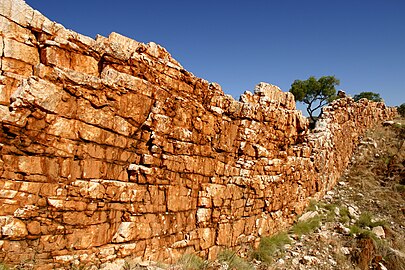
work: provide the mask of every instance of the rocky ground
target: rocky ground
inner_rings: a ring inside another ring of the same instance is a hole
[[[389,123],[368,132],[362,139],[349,167],[335,188],[327,193],[322,201],[314,203],[309,207],[308,212],[301,217],[298,223],[311,223],[315,224],[308,229],[314,231],[299,237],[294,231],[294,226],[290,233],[291,243],[287,244],[275,254],[271,266],[265,267],[259,263],[260,268],[267,269],[405,269],[405,142],[405,120],[396,119],[396,124]]]

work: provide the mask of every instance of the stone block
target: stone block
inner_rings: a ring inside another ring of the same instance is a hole
[[[5,57],[1,59],[1,66],[3,71],[18,74],[25,77],[31,76],[33,72],[33,68],[31,64],[26,63],[22,61],[11,58],[7,58]]]
[[[66,247],[69,248],[77,249],[81,250],[85,249],[89,249],[93,247],[98,247],[106,244],[111,241],[113,232],[110,228],[110,223],[101,223],[103,224],[92,225],[87,227],[83,229],[74,229],[72,233],[67,235],[66,238],[67,242],[66,243]]]
[[[119,243],[128,242],[132,240],[139,239],[147,239],[151,237],[151,232],[152,232],[148,222],[122,222],[119,226],[112,239],[113,244],[114,243]]]
[[[49,65],[59,67],[68,68],[68,69],[72,66],[70,65],[71,59],[71,53],[68,51],[62,49],[55,46],[51,46],[45,48],[41,50],[41,62],[45,64],[45,65]]]
[[[38,156],[20,156],[18,159],[18,171],[21,172],[29,174],[42,174],[44,173],[43,162],[43,158]]]
[[[197,204],[196,206],[197,198],[193,196],[193,192],[191,189],[181,186],[169,186],[167,192],[167,198],[166,196],[167,203],[167,207],[168,211],[173,212],[184,211],[194,209],[196,209]]]
[[[70,57],[70,63],[69,68],[75,70],[79,72],[82,72],[93,76],[97,76],[99,75],[98,68],[98,61],[92,57],[87,55],[84,55],[76,53],[72,53]]]
[[[16,59],[31,65],[35,65],[39,64],[39,56],[38,49],[32,46],[27,45],[23,43],[11,39],[5,38],[3,39],[4,45],[4,51],[3,53],[4,57],[9,58]]]
[[[28,234],[28,231],[26,226],[24,222],[20,220],[10,216],[0,216],[1,237],[12,240],[17,240],[25,238]]]
[[[216,234],[215,229],[211,228],[201,228],[199,229],[198,230],[198,236],[200,240],[200,248],[203,250],[210,248],[215,245]]]

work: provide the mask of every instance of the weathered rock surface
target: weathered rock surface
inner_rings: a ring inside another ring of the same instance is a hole
[[[338,99],[327,108],[314,133],[308,134],[308,122],[296,108],[293,97],[274,86],[262,83],[257,86],[254,94],[247,92],[237,101],[223,93],[219,85],[195,77],[181,66],[165,49],[154,43],[143,44],[115,33],[107,37],[98,36],[95,40],[81,35],[49,20],[20,0],[5,0],[0,6],[0,92],[0,149],[0,220],[1,230],[0,259],[11,264],[33,259],[52,268],[77,263],[99,265],[131,255],[146,260],[172,261],[188,251],[213,259],[221,248],[257,244],[260,236],[271,234],[291,223],[295,216],[301,212],[311,197],[318,198],[332,188],[346,166],[360,135],[368,128],[395,115],[395,110],[378,103],[364,101],[357,103],[349,98]]]

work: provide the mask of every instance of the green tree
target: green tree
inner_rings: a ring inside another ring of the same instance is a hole
[[[304,81],[299,80],[295,80],[291,86],[290,92],[294,95],[296,101],[299,101],[307,104],[307,111],[312,121],[315,122],[315,119],[313,115],[315,111],[321,108],[336,98],[336,91],[335,86],[340,84],[339,80],[333,76],[324,76],[318,79],[312,76]]]
[[[398,105],[397,112],[403,117],[405,117],[405,103],[401,104],[399,107]]]
[[[356,95],[353,97],[355,101],[359,101],[360,99],[365,98],[371,101],[379,102],[383,101],[381,97],[380,98],[380,94],[372,92],[361,92],[361,93]]]

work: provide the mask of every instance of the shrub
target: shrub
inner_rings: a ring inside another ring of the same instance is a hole
[[[372,220],[372,216],[370,213],[366,212],[362,213],[356,223],[356,225],[362,228],[368,227],[371,228],[384,225],[386,223],[383,221],[379,221],[373,222]]]
[[[5,264],[1,263],[0,264],[0,270],[9,270],[9,266],[8,268]]]
[[[208,265],[208,262],[206,261],[194,254],[185,254],[179,259],[178,264],[180,264],[181,265],[183,269],[192,270],[199,270],[206,269]]]
[[[254,269],[253,265],[239,257],[235,252],[227,249],[223,251],[218,254],[218,258],[219,262],[224,263],[226,263],[228,267],[227,269],[244,270],[249,270]]]
[[[253,252],[252,257],[265,263],[268,264],[272,263],[274,254],[278,251],[283,251],[285,245],[291,243],[291,239],[289,237],[287,233],[283,232],[277,234],[270,237],[265,237],[261,238],[261,239],[258,249]]]
[[[397,112],[403,117],[405,117],[405,103],[401,104],[399,107],[398,105]]]
[[[340,219],[339,219],[341,223],[346,223],[350,221],[349,212],[347,207],[343,206],[344,207],[340,207],[339,210]]]
[[[320,227],[320,217],[318,216],[315,217],[305,221],[299,222],[296,223],[291,229],[293,233],[301,237],[302,235],[307,234],[312,232],[316,229]]]
[[[353,226],[349,226],[350,230],[350,234],[351,236],[355,236],[359,238],[370,238],[376,242],[378,242],[380,241],[376,235],[371,231],[366,229],[364,229],[356,225],[351,225]]]

